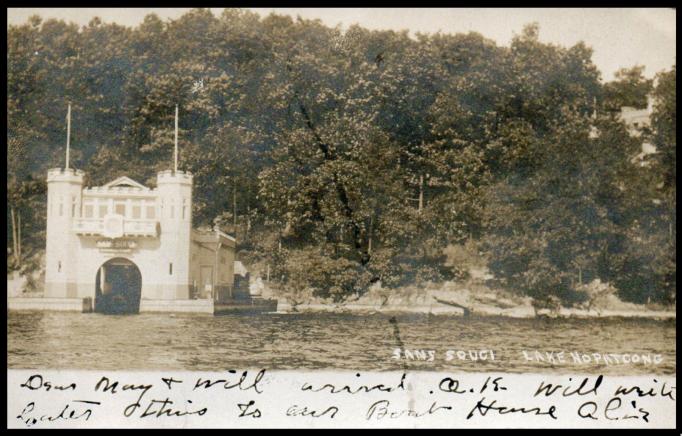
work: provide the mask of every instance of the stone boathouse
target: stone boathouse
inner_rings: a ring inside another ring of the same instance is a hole
[[[149,188],[127,177],[121,177],[103,186],[84,188],[82,170],[56,168],[48,171],[47,184],[48,188],[45,297],[41,303],[46,309],[90,311],[109,313],[168,312],[213,312],[215,302],[231,298],[234,288],[235,239],[219,230],[203,231],[192,228],[192,175],[188,172],[168,170],[157,173],[156,188]]]

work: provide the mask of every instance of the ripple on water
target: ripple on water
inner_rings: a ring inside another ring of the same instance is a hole
[[[383,315],[361,316],[342,314],[273,314],[257,316],[209,316],[146,314],[127,316],[49,312],[10,312],[8,318],[8,367],[25,368],[219,370],[234,368],[306,369],[398,370],[405,367],[415,370],[500,371],[507,372],[563,372],[572,371],[622,374],[675,373],[675,321],[601,319],[580,320],[572,319],[551,320],[431,316],[405,314],[393,317]],[[523,350],[579,352],[584,353],[655,353],[663,355],[663,364],[657,366],[592,364],[572,367],[526,362],[521,355]],[[435,349],[438,355],[433,362],[395,360],[391,358],[394,349],[402,346],[411,349]],[[450,350],[474,350],[493,349],[496,360],[462,361],[444,361],[445,351]]]

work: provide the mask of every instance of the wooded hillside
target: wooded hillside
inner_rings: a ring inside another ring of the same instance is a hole
[[[564,47],[539,42],[537,25],[527,25],[506,48],[476,33],[408,36],[407,32],[370,31],[356,25],[343,32],[320,22],[227,9],[219,16],[200,8],[168,22],[149,14],[138,27],[130,28],[93,19],[86,27],[34,17],[27,24],[8,27],[8,227],[8,271],[21,267],[22,260],[44,247],[46,169],[64,165],[67,102],[72,104],[71,166],[86,171],[88,186],[103,184],[123,174],[153,187],[156,171],[171,168],[175,104],[180,106],[180,168],[195,174],[193,224],[215,224],[238,236],[240,255],[246,264],[271,264],[271,277],[285,289],[311,289],[317,295],[339,300],[365,291],[376,279],[390,287],[462,276],[464,269],[446,263],[443,247],[474,240],[500,285],[538,299],[557,297],[567,303],[583,300],[581,285],[597,278],[616,286],[623,300],[670,302],[675,298],[676,69],[659,73],[657,83],[644,78],[641,67],[621,71],[614,82],[603,83],[586,44]],[[646,95],[656,95],[652,128],[632,137],[617,116],[621,105],[646,107]],[[645,139],[658,148],[646,167],[631,163]]]

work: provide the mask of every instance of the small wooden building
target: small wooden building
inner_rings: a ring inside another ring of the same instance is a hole
[[[190,253],[190,278],[192,285],[192,298],[209,299],[216,301],[223,301],[233,298],[234,278],[235,246],[236,242],[234,238],[216,229],[212,230],[204,229],[195,229],[192,233]]]

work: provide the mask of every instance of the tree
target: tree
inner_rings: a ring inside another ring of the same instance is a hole
[[[606,110],[618,112],[624,106],[639,108],[645,108],[647,105],[647,99],[653,88],[653,80],[646,79],[643,74],[645,67],[640,65],[630,68],[622,68],[615,73],[615,80],[607,83],[604,86],[602,101],[602,105]]]
[[[627,209],[626,198],[622,191],[623,184],[633,169],[629,159],[638,146],[638,140],[630,137],[622,125],[606,117],[599,121],[599,128],[602,133],[598,138],[589,138],[589,118],[567,109],[562,120],[558,120],[551,134],[535,142],[532,149],[536,156],[537,167],[529,176],[525,173],[512,175],[491,187],[489,208],[490,224],[486,246],[491,254],[490,268],[502,279],[502,283],[541,300],[553,295],[568,303],[580,301],[582,297],[578,291],[580,286],[597,278],[606,281],[614,276],[613,257],[623,252],[622,240],[626,224],[624,214]]]
[[[656,101],[652,116],[651,133],[642,139],[650,141],[657,147],[649,165],[639,168],[631,183],[631,210],[636,219],[628,231],[628,255],[624,257],[620,275],[616,280],[617,287],[631,300],[639,302],[657,302],[670,303],[676,301],[676,76],[676,69],[674,65],[670,71],[660,73],[657,77],[657,85],[653,92]]]

